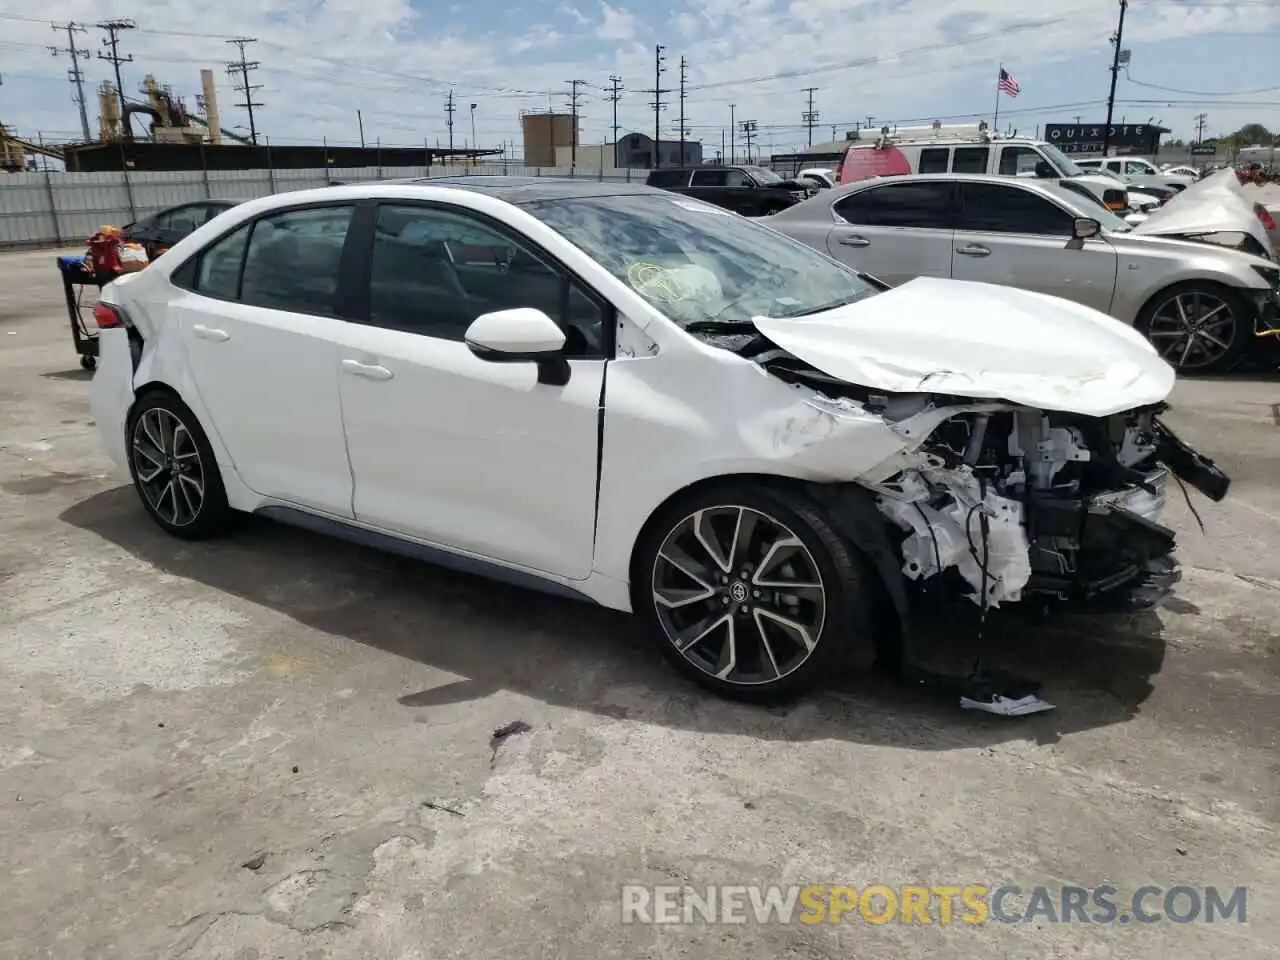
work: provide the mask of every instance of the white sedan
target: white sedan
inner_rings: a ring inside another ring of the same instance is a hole
[[[957,597],[979,604],[1109,601],[1123,607],[1159,600],[1175,580],[1172,533],[1157,525],[1167,466],[1219,499],[1228,480],[1171,436],[1157,418],[1175,375],[1137,332],[1091,309],[1043,295],[981,284],[921,279],[892,290],[761,224],[662,190],[594,182],[475,177],[298,191],[244,203],[214,218],[142,271],[108,285],[97,310],[101,347],[91,406],[108,452],[131,476],[144,508],[164,531],[193,541],[225,531],[238,514],[256,513],[519,584],[592,601],[643,616],[663,653],[690,677],[725,695],[761,699],[786,695],[825,677],[839,660],[862,645],[909,662],[905,641],[918,600]]]

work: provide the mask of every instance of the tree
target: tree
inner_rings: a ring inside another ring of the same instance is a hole
[[[1251,123],[1243,126],[1228,138],[1236,147],[1245,147],[1255,145],[1270,145],[1276,142],[1276,137],[1267,127],[1257,123]]]
[[[1162,146],[1170,148],[1185,148],[1186,144],[1184,140],[1180,138],[1173,138],[1163,141]]]

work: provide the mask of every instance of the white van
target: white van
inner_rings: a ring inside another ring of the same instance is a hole
[[[1119,157],[1077,159],[1074,164],[1087,172],[1103,171],[1129,182],[1137,184],[1148,184],[1168,187],[1180,192],[1198,180],[1193,176],[1183,176],[1159,170],[1151,161],[1144,158],[1127,156]]]
[[[929,127],[891,129],[885,126],[874,140],[851,141],[845,151],[838,169],[837,183],[849,183],[870,177],[948,172],[1031,177],[1057,180],[1064,188],[1089,196],[1111,211],[1119,213],[1134,212],[1127,189],[1112,177],[1086,174],[1056,147],[1045,141],[1028,138],[992,136],[985,121],[975,126],[946,126],[936,123]]]

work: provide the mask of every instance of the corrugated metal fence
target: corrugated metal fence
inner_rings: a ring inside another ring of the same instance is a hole
[[[437,167],[276,170],[260,169],[238,171],[61,173],[57,172],[0,173],[0,248],[78,245],[105,224],[124,225],[180,203],[208,199],[246,200],[277,193],[316,188],[328,185],[428,176],[501,175],[564,177],[643,182],[648,171],[535,168],[492,165],[449,168]]]

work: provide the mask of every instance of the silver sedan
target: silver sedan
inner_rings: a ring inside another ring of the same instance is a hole
[[[1174,238],[1145,233],[1142,224],[1135,229],[1088,198],[1051,183],[994,176],[941,174],[882,178],[825,191],[770,218],[770,226],[892,285],[923,275],[1002,284],[1058,296],[1093,307],[1134,326],[1148,337],[1166,360],[1182,372],[1210,372],[1230,368],[1280,308],[1280,267],[1265,257],[1241,252],[1239,237],[1229,231]]]

